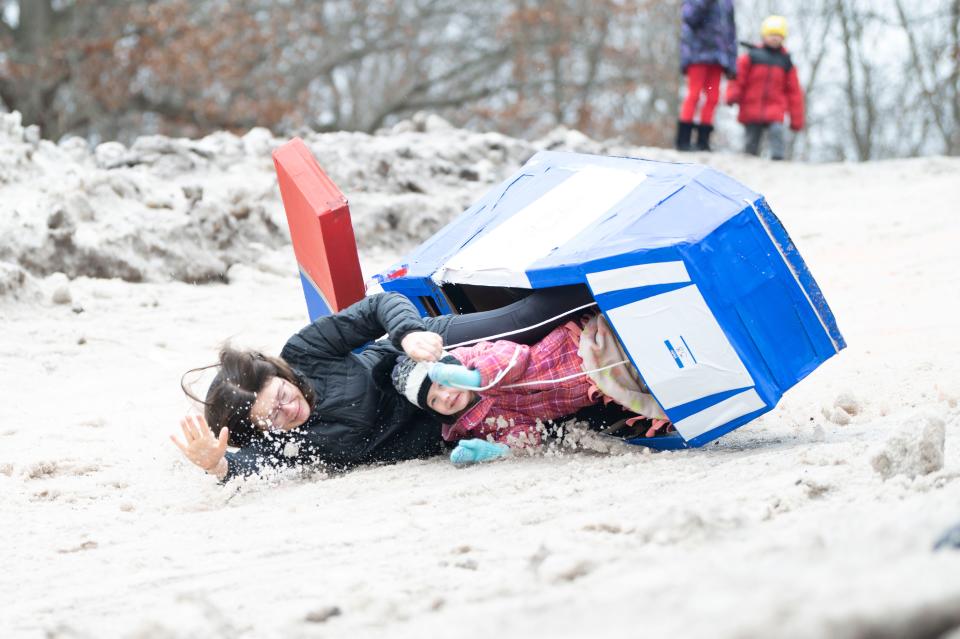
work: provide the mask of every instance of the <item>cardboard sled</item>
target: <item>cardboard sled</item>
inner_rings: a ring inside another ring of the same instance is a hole
[[[466,312],[497,306],[497,292],[581,283],[587,285],[643,379],[677,429],[671,435],[628,440],[657,448],[700,446],[772,409],[785,392],[846,345],[828,305],[787,233],[762,196],[713,169],[696,165],[543,151],[399,263],[376,278],[384,289],[406,294],[424,314]]]
[[[496,308],[516,299],[516,289],[534,289],[578,283],[588,286],[639,373],[676,428],[675,434],[628,441],[661,449],[701,446],[771,410],[785,392],[846,345],[829,307],[787,233],[762,196],[713,169],[696,165],[543,151],[395,266],[373,278],[380,287],[407,295],[423,314],[459,313]],[[346,199],[320,168],[302,141],[296,138],[273,153],[311,319],[339,310],[365,295]]]

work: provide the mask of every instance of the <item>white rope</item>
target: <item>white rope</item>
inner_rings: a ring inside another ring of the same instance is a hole
[[[572,374],[561,378],[551,379],[544,379],[527,382],[520,382],[502,386],[501,388],[511,388],[533,386],[547,384],[555,384],[610,369],[622,365],[629,364],[629,360],[623,360],[612,364],[595,369]],[[514,351],[510,361],[504,369],[500,370],[492,381],[487,385],[478,387],[465,385],[450,384],[449,387],[461,390],[465,390],[477,392],[488,390],[498,384],[503,378],[516,364],[520,351],[519,345]]]
[[[481,338],[473,339],[454,344],[445,345],[446,350],[483,341],[490,341],[537,328],[576,311],[585,309],[596,305],[596,302],[590,302],[590,303],[571,309],[560,314],[530,326]]]
[[[516,365],[521,350],[520,346],[517,346],[514,351],[512,356],[506,367],[498,372],[494,379],[486,386],[479,387],[451,384],[450,387],[458,389],[479,392],[487,390],[491,388],[501,381],[506,374]]]
[[[531,326],[521,328],[515,330],[448,345],[444,348],[450,349],[482,341],[490,341],[515,334],[534,329],[577,311],[596,306],[596,302],[591,302],[569,310]],[[622,365],[629,364],[629,360],[624,360],[599,368],[570,375],[561,378],[540,380],[505,385],[501,388],[510,388],[540,385],[544,384],[559,383],[582,376],[604,371]],[[449,387],[461,390],[480,392],[487,390],[497,385],[516,364],[521,349],[518,345],[505,369],[500,370],[491,382],[484,386],[474,386],[450,384]]]
[[[628,360],[622,360],[622,361],[599,368],[570,375],[561,378],[553,379],[539,380],[528,382],[523,382],[505,385],[501,388],[510,388],[527,386],[531,386],[548,383],[558,383],[586,375],[588,375],[610,369],[620,365],[629,364]]]

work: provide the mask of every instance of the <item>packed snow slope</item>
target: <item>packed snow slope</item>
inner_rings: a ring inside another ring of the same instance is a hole
[[[189,140],[143,138],[128,148],[110,142],[91,150],[79,141],[45,143],[11,115],[0,116],[0,367],[4,398],[0,434],[0,637],[394,637],[931,637],[960,631],[960,551],[932,551],[934,540],[960,517],[960,159],[932,158],[853,165],[772,163],[733,154],[691,155],[591,141],[563,130],[535,143],[457,130],[434,118],[416,118],[380,135],[308,134],[305,141],[350,199],[365,271],[383,268],[539,150],[549,148],[709,163],[764,194],[787,227],[828,299],[850,346],[787,394],[777,409],[703,449],[654,454],[578,432],[565,447],[459,471],[443,458],[366,468],[340,476],[308,471],[221,486],[185,461],[167,438],[190,405],[179,390],[180,375],[211,360],[223,340],[275,352],[307,319],[269,154],[282,141],[261,130]]]

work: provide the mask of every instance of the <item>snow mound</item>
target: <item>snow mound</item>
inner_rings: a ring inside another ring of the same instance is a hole
[[[914,414],[904,420],[904,431],[889,438],[878,452],[871,457],[871,465],[885,480],[897,475],[903,475],[912,478],[922,474],[928,474],[942,469],[944,464],[945,422],[941,416],[932,414]]]
[[[258,127],[241,136],[221,131],[197,140],[150,135],[136,139],[130,146],[108,141],[92,149],[81,139],[71,137],[56,144],[40,139],[35,127],[23,127],[19,113],[0,114],[0,260],[6,270],[44,277],[60,271],[68,277],[117,278],[132,282],[179,281],[197,283],[229,280],[228,270],[235,264],[255,265],[265,253],[289,246],[289,236],[270,153],[285,141]],[[578,132],[560,128],[535,143],[492,133],[477,133],[455,128],[435,115],[417,115],[375,135],[352,132],[308,133],[302,137],[323,168],[348,197],[360,251],[406,251],[437,231],[540,149],[556,149],[594,153],[629,154],[624,147],[593,141]],[[15,283],[0,288],[0,295],[9,295]],[[663,152],[652,149],[647,158]]]

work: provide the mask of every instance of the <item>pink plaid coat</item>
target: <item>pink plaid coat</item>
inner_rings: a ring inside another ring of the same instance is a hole
[[[451,352],[464,366],[480,371],[483,386],[490,384],[508,365],[516,352],[516,363],[495,386],[479,393],[479,401],[464,412],[452,426],[443,426],[443,438],[449,441],[471,438],[484,438],[516,446],[539,444],[541,436],[537,423],[567,416],[597,401],[596,394],[591,400],[591,392],[595,387],[591,379],[582,373],[582,360],[577,352],[582,328],[572,322],[555,329],[534,346],[519,345],[510,341],[480,342],[473,346],[455,349]],[[505,388],[512,384],[541,381],[530,386]],[[544,381],[572,376],[578,376],[558,383]]]

